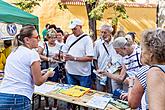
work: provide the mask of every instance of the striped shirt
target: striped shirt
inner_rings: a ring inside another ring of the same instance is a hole
[[[144,90],[144,93],[141,100],[141,110],[147,110],[148,108],[148,103],[146,95],[147,91],[147,85],[146,81],[147,73],[150,67],[151,66],[145,65],[147,66],[142,66],[137,73],[136,76],[138,79]]]
[[[135,46],[133,53],[130,55],[123,58],[125,58],[125,62],[124,60],[126,68],[127,70],[126,69],[128,76],[135,76],[137,72],[142,65],[140,62],[140,58],[141,50],[139,46],[137,46],[136,48]]]
[[[142,86],[144,90],[145,92],[146,90],[146,85],[147,87],[146,82],[146,76],[148,71],[150,67],[151,66],[145,65],[147,66],[142,66],[137,73],[136,76],[140,82],[140,83]]]

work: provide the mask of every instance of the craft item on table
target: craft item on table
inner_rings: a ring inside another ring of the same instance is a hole
[[[44,94],[52,91],[55,90],[55,85],[51,84],[43,83],[45,84],[43,84],[39,86],[36,86],[35,84],[34,91],[36,93]]]
[[[104,94],[103,97],[110,98],[113,96],[108,93],[106,94]]]
[[[113,98],[110,98],[110,99],[109,103],[116,107],[117,108],[124,110],[129,108],[128,103],[129,102],[125,101]]]
[[[56,83],[58,84],[56,86],[61,88],[62,89],[68,89],[72,87],[73,87],[73,85],[60,83]]]
[[[108,103],[110,99],[111,98],[109,98],[102,96],[95,96],[87,102],[87,105],[91,107],[93,107],[99,109],[104,109]]]
[[[120,97],[122,93],[126,93],[127,92],[123,90],[118,88],[119,89],[115,89],[113,92],[113,96],[111,97],[116,98],[120,99]]]
[[[95,94],[97,92],[94,90],[89,90],[85,95],[91,96]]]
[[[75,97],[79,97],[83,95],[90,90],[90,88],[86,88],[81,86],[76,86],[78,85],[74,86],[70,88],[65,90],[61,90],[61,93],[64,94]]]

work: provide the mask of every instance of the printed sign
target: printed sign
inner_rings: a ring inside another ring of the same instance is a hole
[[[14,38],[19,32],[22,27],[22,25],[14,23],[0,23],[0,40],[7,40],[14,39]]]

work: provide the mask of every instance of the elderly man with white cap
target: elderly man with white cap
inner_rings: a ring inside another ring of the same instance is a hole
[[[63,53],[63,58],[65,59],[66,63],[66,68],[68,73],[66,74],[67,78],[68,84],[76,85],[80,85],[81,86],[90,88],[91,86],[91,76],[90,78],[91,72],[91,62],[93,58],[94,54],[93,45],[92,39],[86,34],[82,31],[82,25],[83,25],[82,21],[78,19],[75,19],[70,22],[69,28],[72,30],[73,34],[68,37],[65,44],[62,49]]]

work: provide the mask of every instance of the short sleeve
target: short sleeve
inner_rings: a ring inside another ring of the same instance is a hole
[[[32,63],[36,61],[40,61],[40,57],[38,53],[34,50],[34,51],[31,52],[31,56],[30,65],[34,64]]]
[[[95,42],[94,49],[94,59],[97,59],[99,56],[99,43],[97,42]]]
[[[86,45],[85,44],[86,52],[86,56],[94,56],[94,52],[92,39],[88,36],[87,38],[86,36],[87,40]]]
[[[149,66],[142,66],[137,73],[136,76],[140,82],[140,83],[145,90],[146,88],[146,75],[149,69]]]

